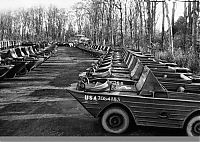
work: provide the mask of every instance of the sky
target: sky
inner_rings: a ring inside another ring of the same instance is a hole
[[[0,10],[14,10],[20,8],[28,8],[34,6],[42,5],[43,6],[48,6],[52,4],[53,5],[57,6],[59,8],[69,8],[77,2],[82,0],[0,0],[1,1],[0,6]],[[183,12],[183,2],[177,2],[176,11],[177,11],[176,14],[181,13],[182,10]],[[158,6],[158,11],[162,13],[161,11],[162,9],[162,5],[161,2]],[[172,7],[172,2],[169,2],[169,9],[173,8]]]
[[[176,2],[175,11],[175,18],[174,16],[175,23],[179,17],[184,15],[184,2]],[[161,31],[162,27],[162,3],[159,3],[157,6],[157,17],[158,15],[157,19],[158,17],[157,25],[156,29]],[[172,13],[172,9],[173,5],[172,1],[170,2],[168,2],[169,16],[169,17],[171,21]],[[167,19],[165,17],[165,28],[166,26],[165,30],[167,29],[168,25]]]
[[[34,6],[38,6],[40,5],[45,7],[50,5],[54,5],[59,8],[69,8],[75,3],[81,0],[0,0],[1,1],[0,5],[0,9],[1,11],[4,10],[15,10],[21,8],[28,8]]]

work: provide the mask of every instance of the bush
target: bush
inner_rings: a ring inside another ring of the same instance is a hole
[[[168,51],[157,51],[155,54],[155,58],[158,59],[165,60],[169,62],[174,62],[172,54]]]
[[[197,57],[196,58],[194,52],[190,50],[190,52],[188,52],[187,57],[188,58],[188,62],[187,66],[190,70],[191,68],[191,71],[197,74],[199,73],[200,67],[200,65],[199,67],[200,63]]]
[[[178,66],[183,67],[187,67],[188,61],[188,54],[185,54],[183,50],[182,51],[180,47],[179,49],[174,51],[174,62],[177,63]]]
[[[195,59],[190,59],[192,60],[189,60],[188,64],[188,68],[192,70],[191,71],[197,74],[199,73],[199,68],[200,70],[199,65],[199,61]]]
[[[185,52],[180,48],[175,50],[174,51],[174,59],[172,55],[169,51],[160,51],[156,52],[155,57],[157,58],[155,59],[160,59],[165,60],[169,62],[175,62],[178,66],[182,67],[186,67],[190,69],[193,73],[198,74],[200,69],[200,62],[197,57],[196,58],[193,50],[189,50],[186,52]]]

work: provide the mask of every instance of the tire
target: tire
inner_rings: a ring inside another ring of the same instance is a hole
[[[190,119],[191,120],[187,123],[186,128],[186,132],[188,136],[200,136],[200,115],[196,116]]]
[[[117,107],[112,107],[114,108],[107,109],[104,113],[101,120],[102,127],[108,132],[118,134],[124,133],[128,128],[130,123],[130,119],[126,111],[122,109]]]

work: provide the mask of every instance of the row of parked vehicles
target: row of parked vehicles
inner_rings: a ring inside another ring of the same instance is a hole
[[[193,75],[189,69],[187,68],[178,67],[177,64],[155,59],[151,54],[141,54],[143,53],[123,48],[119,48],[109,48],[105,51],[99,50],[102,54],[97,62],[93,63],[85,72],[79,74],[79,81],[70,85],[67,89],[68,91],[92,116],[100,118],[102,126],[105,130],[111,133],[120,134],[126,132],[130,126],[134,127],[137,125],[174,128],[183,128],[188,136],[200,136],[200,77]],[[95,53],[99,48],[90,50],[86,45],[84,50]]]
[[[0,41],[0,50],[5,50],[9,47],[10,48],[14,48],[15,46],[19,46],[21,43],[21,41],[13,40],[8,40],[10,41],[4,40],[2,41]]]
[[[5,49],[0,51],[0,80],[2,80],[8,78],[15,78],[13,77],[24,75],[40,65],[48,59],[54,54],[56,53],[57,49],[57,45],[55,44],[39,43],[41,44],[34,44],[30,42],[26,42],[25,44],[24,42],[19,45],[13,46],[15,47]]]
[[[81,43],[79,43],[76,47],[82,50],[83,51],[85,51],[93,55],[94,56],[98,57],[107,53],[110,49],[110,47],[106,46],[96,45]]]

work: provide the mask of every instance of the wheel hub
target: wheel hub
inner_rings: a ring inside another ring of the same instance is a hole
[[[112,115],[114,116],[110,116],[108,123],[109,123],[110,127],[115,128],[120,126],[123,122],[123,118],[119,115]]]
[[[199,137],[200,133],[200,121],[199,121],[193,124],[193,132],[196,134],[194,135],[198,135]]]

